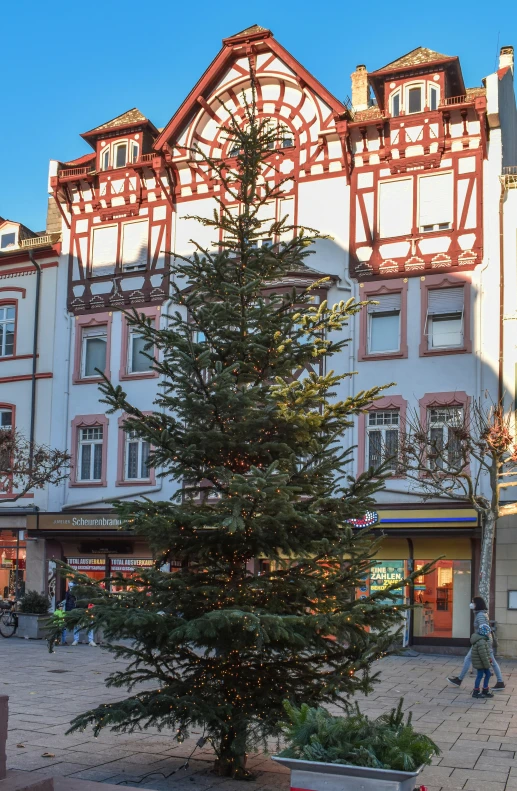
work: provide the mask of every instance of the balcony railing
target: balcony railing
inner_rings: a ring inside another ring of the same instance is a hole
[[[468,98],[466,94],[452,97],[443,98],[439,101],[440,106],[447,106],[463,104],[473,100]]]
[[[61,179],[78,177],[79,176],[84,176],[95,173],[95,169],[93,165],[86,166],[67,169],[63,169],[58,172],[58,177]]]
[[[517,176],[517,166],[505,166],[507,167],[503,167],[502,172],[503,176]]]
[[[40,236],[27,238],[20,240],[19,246],[22,248],[32,248],[41,246],[48,245],[55,243],[59,239],[60,235],[59,233],[53,233]]]
[[[158,154],[154,152],[150,153],[142,154],[141,159],[142,162],[151,162],[154,158],[159,156],[159,154]]]

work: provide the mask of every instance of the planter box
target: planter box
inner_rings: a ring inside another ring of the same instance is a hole
[[[394,770],[377,769],[347,765],[324,763],[272,756],[273,759],[291,770],[291,790],[302,791],[308,790],[313,791],[414,791],[417,781],[417,777],[422,767],[413,773]]]
[[[50,616],[49,614],[44,615],[40,614],[25,613],[17,612],[18,620],[18,628],[16,632],[16,636],[21,638],[36,639],[45,639],[47,635],[45,628],[45,624]]]

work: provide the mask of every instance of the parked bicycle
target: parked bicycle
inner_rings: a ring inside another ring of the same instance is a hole
[[[15,602],[7,600],[0,601],[0,635],[5,638],[10,638],[15,634],[18,627],[18,616],[14,610]]]

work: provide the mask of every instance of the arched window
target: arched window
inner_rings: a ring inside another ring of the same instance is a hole
[[[423,82],[418,84],[410,84],[406,86],[404,108],[406,114],[413,114],[423,112],[425,103],[424,88]]]
[[[428,92],[428,105],[430,110],[435,110],[438,108],[439,98],[439,87],[431,83],[430,82]]]
[[[390,103],[391,109],[391,114],[393,117],[397,117],[400,115],[401,107],[401,93],[398,89],[391,97]]]
[[[102,150],[101,155],[101,170],[108,170],[110,166],[110,146],[108,145]]]

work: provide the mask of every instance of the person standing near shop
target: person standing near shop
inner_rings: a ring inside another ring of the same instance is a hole
[[[470,605],[470,609],[474,611],[474,630],[477,634],[481,625],[486,624],[490,629],[487,606],[483,598],[479,596],[475,596]],[[493,688],[494,691],[501,691],[505,689],[505,685],[500,668],[494,656],[492,641],[490,637],[490,644],[489,648],[490,652],[491,663],[496,676],[497,682]],[[472,659],[472,648],[465,657],[462,669],[459,676],[447,677],[447,681],[451,684],[458,687],[460,686],[470,667]]]
[[[65,595],[65,612],[69,612],[77,608],[76,598],[72,591],[74,585],[71,581]],[[73,632],[73,639],[72,646],[79,645],[80,627],[76,626]],[[91,628],[88,632],[88,642],[90,646],[94,647],[98,646],[94,639],[94,630]],[[66,644],[66,629],[63,632],[62,644]]]

